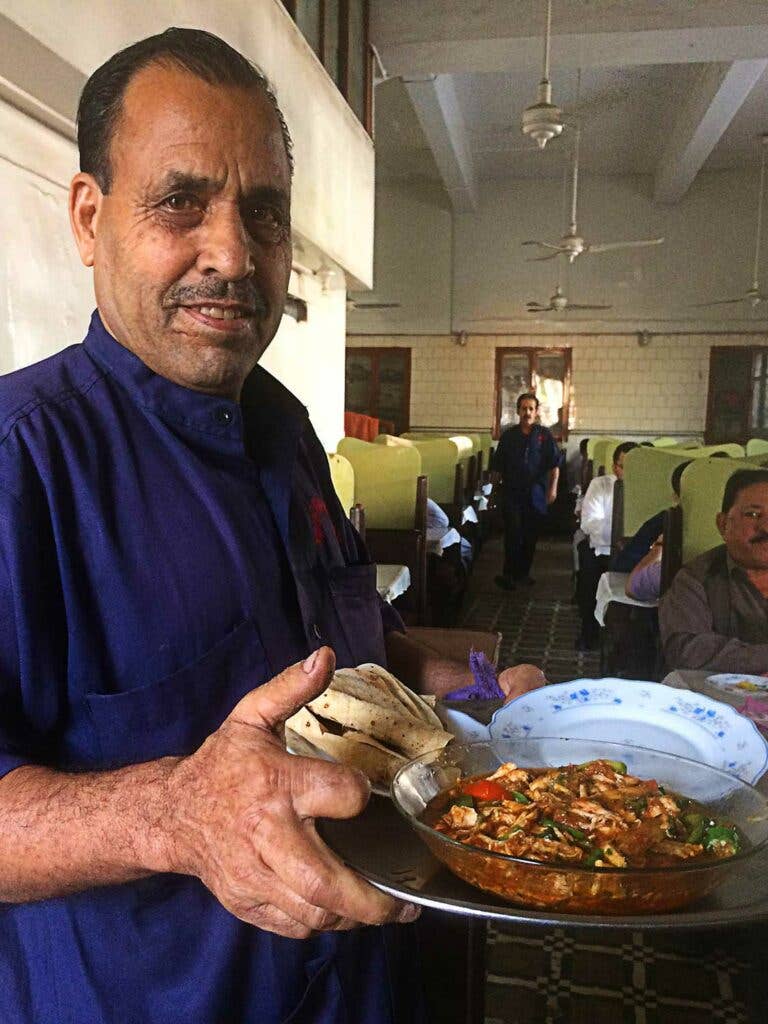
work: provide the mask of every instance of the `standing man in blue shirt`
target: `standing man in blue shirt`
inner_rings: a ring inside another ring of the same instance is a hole
[[[535,394],[519,395],[516,405],[519,423],[503,430],[494,454],[493,465],[495,490],[501,482],[501,505],[504,521],[504,572],[494,579],[501,589],[513,590],[517,583],[532,584],[530,572],[539,533],[548,508],[556,500],[561,456],[553,436],[548,429],[537,423],[539,401]]]
[[[81,258],[93,271],[97,306],[85,341],[0,380],[0,1020],[5,1024],[345,1024],[408,1024],[422,1019],[413,930],[416,909],[375,890],[328,851],[314,828],[315,817],[352,818],[369,800],[368,782],[354,769],[287,755],[279,733],[284,720],[326,686],[333,668],[369,661],[415,665],[415,685],[442,667],[411,643],[375,590],[375,570],[334,494],[324,453],[301,404],[256,363],[279,326],[291,268],[291,140],[277,102],[262,74],[221,39],[197,30],[171,29],[114,55],[87,82],[77,114],[81,169],[70,186],[70,218]]]

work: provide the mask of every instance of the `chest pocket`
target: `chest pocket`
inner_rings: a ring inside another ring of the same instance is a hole
[[[189,754],[197,748],[223,721],[243,695],[269,678],[269,672],[257,626],[253,620],[246,620],[195,661],[170,675],[146,686],[115,694],[87,693],[85,699],[100,756],[98,761],[102,767],[136,763],[164,756]]]
[[[379,596],[376,587],[376,564],[337,567],[329,572],[329,588],[339,629],[347,644],[347,664],[352,666],[371,661],[385,665],[384,638]]]

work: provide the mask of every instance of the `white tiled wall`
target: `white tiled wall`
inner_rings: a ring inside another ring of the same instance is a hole
[[[768,344],[766,334],[704,334],[654,335],[648,346],[640,347],[637,334],[572,336],[470,335],[463,348],[449,335],[392,336],[352,335],[347,338],[348,346],[410,346],[412,370],[410,428],[431,427],[462,429],[488,429],[493,423],[495,356],[496,348],[511,347],[571,346],[572,350],[572,431],[577,434],[590,432],[668,434],[702,434],[705,425],[710,347],[717,345]]]

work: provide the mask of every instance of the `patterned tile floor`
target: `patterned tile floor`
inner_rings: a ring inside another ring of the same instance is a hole
[[[486,1003],[486,1024],[742,1024],[768,1024],[768,926],[702,933],[609,932],[578,929],[490,926],[488,932]],[[599,656],[579,653],[573,647],[578,628],[578,614],[571,600],[571,553],[569,541],[553,540],[540,543],[533,569],[537,584],[507,593],[495,587],[493,579],[501,564],[501,542],[495,538],[485,545],[475,566],[460,622],[462,626],[499,630],[503,635],[501,662],[506,665],[528,660],[541,666],[551,682],[599,675]]]

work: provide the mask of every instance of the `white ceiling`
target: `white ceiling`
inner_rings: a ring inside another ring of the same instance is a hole
[[[578,68],[582,69],[581,93],[582,155],[586,172],[615,175],[640,174],[653,176],[657,200],[670,203],[682,198],[699,171],[757,165],[760,136],[768,130],[768,2],[755,0],[553,0],[552,99],[567,111],[575,104]],[[474,209],[483,182],[502,183],[521,177],[562,177],[571,144],[566,135],[540,152],[519,132],[522,109],[534,102],[541,69],[545,0],[377,0],[372,6],[371,38],[388,77],[376,88],[376,141],[381,179],[439,179],[458,210]]]

